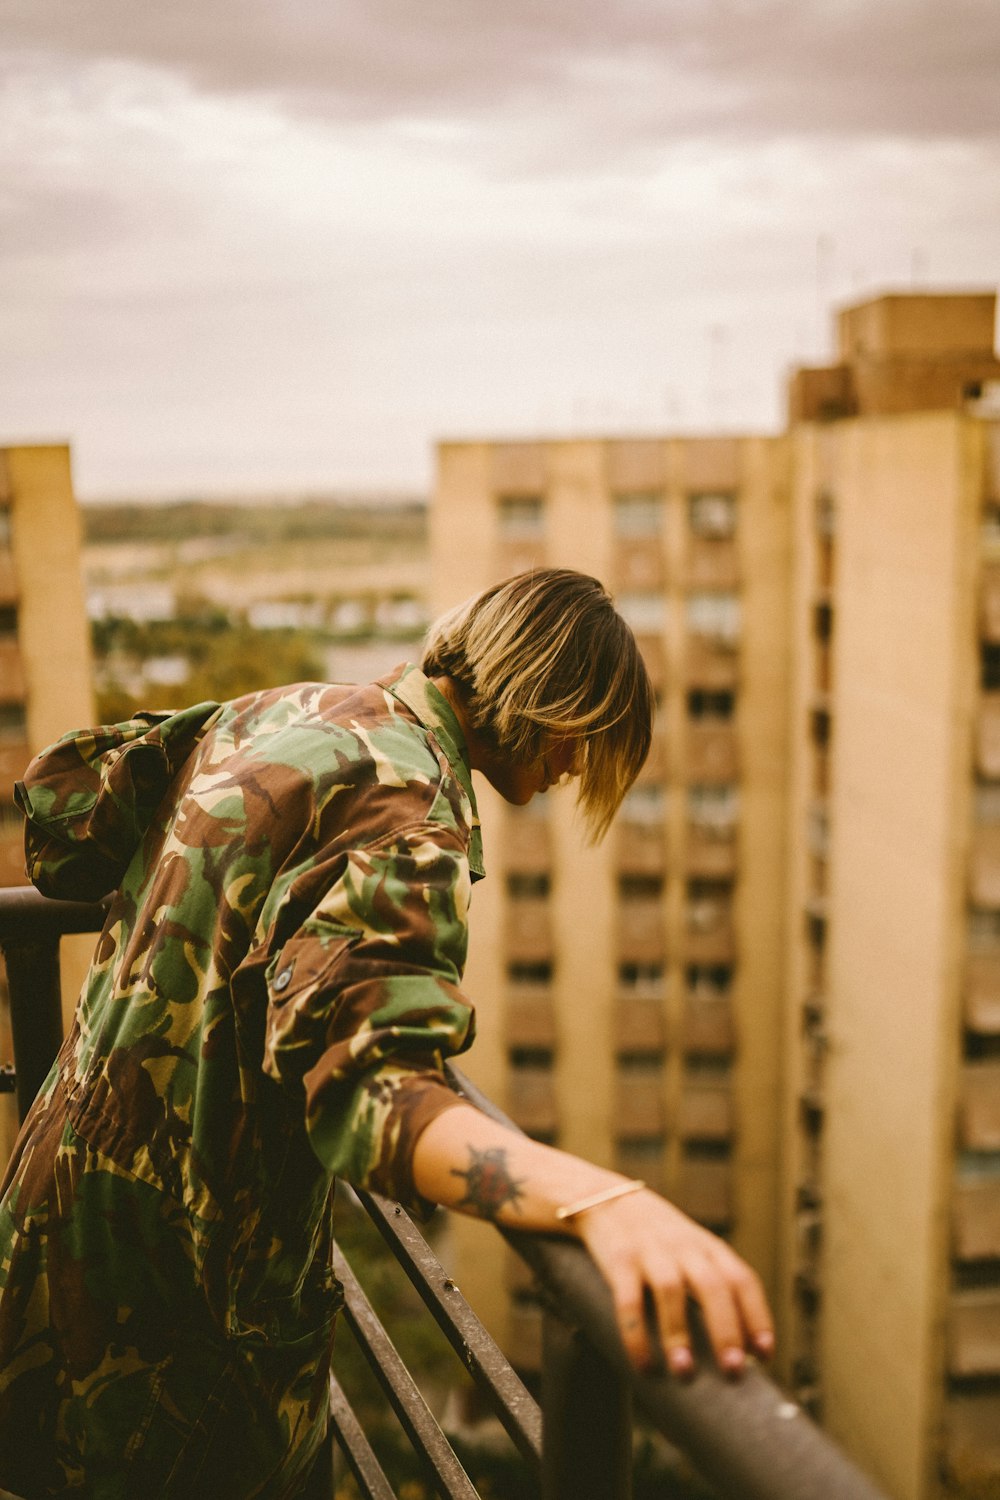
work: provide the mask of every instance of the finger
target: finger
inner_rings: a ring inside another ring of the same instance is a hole
[[[688,1286],[700,1306],[711,1345],[718,1365],[727,1374],[739,1374],[745,1366],[744,1335],[743,1317],[730,1278],[708,1257],[689,1261],[686,1267]]]
[[[773,1321],[762,1282],[752,1268],[741,1262],[737,1262],[732,1281],[745,1331],[746,1341],[759,1356],[767,1358],[773,1354],[775,1341]]]
[[[618,1271],[609,1281],[615,1309],[616,1322],[629,1360],[638,1369],[646,1369],[650,1363],[652,1352],[647,1331],[642,1283],[637,1271],[632,1267]]]
[[[668,1368],[676,1375],[685,1376],[693,1372],[694,1362],[690,1344],[690,1332],[687,1318],[685,1285],[676,1263],[665,1261],[647,1268],[647,1281],[655,1307],[660,1342]]]

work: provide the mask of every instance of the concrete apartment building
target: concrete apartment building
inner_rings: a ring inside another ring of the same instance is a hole
[[[481,801],[489,879],[476,888],[468,982],[481,1022],[468,1070],[531,1133],[646,1179],[730,1239],[762,1272],[779,1314],[780,1377],[897,1500],[930,1500],[945,1477],[1000,1476],[1000,424],[989,405],[996,380],[993,296],[884,296],[839,314],[839,364],[793,377],[788,430],[779,437],[443,443],[432,520],[433,608],[519,568],[544,562],[581,568],[605,579],[640,638],[660,699],[655,751],[601,847],[584,848],[568,792],[513,810],[486,790]],[[479,1225],[455,1226],[460,1282],[516,1360],[537,1362],[538,1314],[523,1278]]]
[[[89,634],[84,602],[81,560],[81,522],[72,487],[69,449],[63,445],[0,447],[0,886],[25,884],[21,818],[12,801],[13,787],[31,756],[68,729],[93,722]],[[66,940],[63,965],[66,990],[75,994],[84,957],[92,946],[91,938]],[[0,1097],[0,1160],[6,1160],[13,1137],[14,1111],[11,1097]],[[10,1051],[0,964],[0,1060],[9,1059]]]

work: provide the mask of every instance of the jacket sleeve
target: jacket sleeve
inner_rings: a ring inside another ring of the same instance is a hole
[[[300,928],[280,948],[267,965],[268,1011],[264,1071],[288,1088],[303,1088],[308,1135],[318,1158],[332,1172],[354,1185],[375,1188],[423,1214],[430,1206],[414,1191],[411,1166],[413,1148],[420,1133],[438,1113],[462,1102],[443,1081],[442,1059],[468,1048],[474,1037],[474,1012],[459,988],[466,955],[470,876],[465,846],[455,830],[424,822],[396,832],[375,847],[356,848],[335,858],[324,894]]]
[[[14,789],[15,800],[25,816],[25,855],[27,875],[44,896],[96,901],[113,891],[120,882],[175,774],[221,709],[217,702],[205,702],[180,712],[140,714],[126,723],[70,732],[35,757]]]

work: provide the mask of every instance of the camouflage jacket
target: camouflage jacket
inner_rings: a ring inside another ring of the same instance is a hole
[[[109,1500],[135,1495],[294,1495],[325,1427],[326,1375],[339,1289],[329,1271],[331,1191],[335,1175],[422,1208],[410,1175],[413,1144],[426,1123],[457,1101],[441,1079],[441,1059],[471,1044],[473,1012],[460,990],[471,879],[483,872],[475,801],[462,733],[446,701],[413,666],[362,689],[308,683],[66,737],[33,761],[17,794],[27,817],[28,874],[47,895],[114,896],[69,1036],[20,1136],[0,1198],[0,1484],[33,1498],[74,1489]]]

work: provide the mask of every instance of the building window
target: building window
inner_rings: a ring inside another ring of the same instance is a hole
[[[728,722],[735,716],[735,692],[727,690],[691,689],[687,696],[687,709],[689,718],[696,720],[706,720]]]
[[[18,612],[16,604],[2,604],[0,608],[0,639],[17,637]]]
[[[665,1186],[664,1173],[664,1163],[666,1139],[662,1132],[650,1135],[616,1140],[614,1147],[614,1161],[615,1169],[628,1177],[645,1182],[650,1187],[657,1191],[663,1191]]]
[[[729,921],[732,911],[733,883],[731,879],[722,879],[699,877],[687,881],[686,898],[687,925],[690,931],[697,933],[709,933],[721,928]]]
[[[662,783],[654,782],[633,784],[622,802],[619,815],[624,822],[645,826],[658,826],[664,822],[666,815],[666,790]]]
[[[615,535],[624,539],[651,539],[660,535],[662,528],[662,497],[660,493],[643,491],[618,494],[613,498]]]
[[[547,873],[523,872],[513,872],[508,875],[506,880],[508,895],[515,900],[536,900],[546,898],[550,893],[550,878]]]
[[[519,1046],[510,1048],[508,1055],[509,1066],[516,1069],[550,1070],[554,1063],[554,1053],[552,1048]]]
[[[661,634],[665,630],[666,616],[666,606],[663,594],[657,591],[630,591],[619,594],[617,601],[618,612],[635,633]]]
[[[1000,643],[984,642],[981,645],[981,686],[984,691],[1000,691]]]
[[[5,548],[10,546],[12,537],[12,524],[10,507],[6,505],[0,505],[0,546]]]
[[[700,492],[689,495],[689,522],[691,530],[695,535],[707,538],[728,538],[734,534],[736,522],[736,495],[731,492]]]
[[[686,980],[689,994],[700,999],[717,1000],[724,999],[729,993],[732,985],[733,971],[731,965],[689,965],[686,970]]]
[[[660,898],[663,893],[664,882],[661,876],[641,874],[623,874],[618,877],[619,896],[625,901],[646,901]]]
[[[980,825],[993,825],[1000,824],[1000,781],[977,779],[974,786],[973,801],[973,814],[975,822]]]
[[[709,638],[728,644],[734,644],[740,637],[742,622],[741,600],[738,594],[730,591],[701,591],[688,595],[686,608],[687,628],[691,634]]]
[[[993,910],[982,908],[971,908],[968,913],[967,937],[969,950],[975,952],[993,952],[1000,948],[1000,910]]]
[[[0,743],[24,743],[27,739],[27,723],[25,705],[17,703],[11,704],[0,704]]]
[[[507,965],[507,978],[511,987],[516,990],[520,988],[533,989],[550,985],[553,977],[553,964],[549,961],[537,962],[513,962]]]
[[[733,784],[697,784],[689,787],[687,795],[688,817],[692,823],[719,832],[730,832],[737,820],[739,809],[739,788]]]
[[[631,962],[624,962],[618,965],[618,982],[620,991],[624,997],[656,1001],[663,998],[665,991],[665,965],[660,962],[641,963]]]
[[[1000,503],[986,503],[983,512],[982,519],[981,536],[984,547],[991,551],[1000,548]]]
[[[540,496],[501,496],[498,500],[498,524],[501,537],[507,540],[519,541],[540,539],[544,534],[544,499]]]
[[[832,539],[835,533],[836,525],[836,511],[835,502],[832,492],[827,489],[822,489],[816,494],[815,507],[815,518],[816,530],[819,536],[826,540]]]
[[[617,1068],[620,1079],[627,1084],[631,1081],[647,1080],[653,1082],[658,1082],[662,1075],[665,1054],[662,1049],[636,1051],[632,1050],[619,1052],[617,1059]]]

